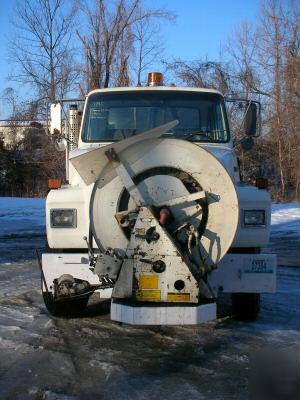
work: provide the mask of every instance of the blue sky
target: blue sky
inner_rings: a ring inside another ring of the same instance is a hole
[[[165,57],[170,59],[173,58],[180,58],[186,60],[191,60],[204,57],[211,59],[218,59],[221,43],[225,41],[229,34],[233,31],[235,26],[240,22],[246,19],[254,22],[258,12],[260,0],[146,0],[146,3],[153,7],[160,7],[164,6],[177,14],[177,19],[175,23],[171,24],[165,24],[162,29],[162,35],[165,42]],[[11,30],[10,21],[12,13],[16,0],[0,0],[0,52],[1,56],[0,71],[0,98],[3,91],[6,87],[13,87],[22,92],[17,84],[8,81],[7,78],[13,67],[8,62],[7,52],[8,48],[7,39]],[[3,115],[5,106],[0,101],[0,119]]]
[[[173,24],[166,25],[163,30],[164,37],[166,41],[166,55],[170,57],[178,57],[187,60],[195,59],[207,56],[209,58],[218,58],[221,43],[225,41],[229,34],[233,31],[235,26],[245,19],[255,21],[259,8],[260,0],[167,0],[163,1],[159,0],[149,0],[148,3],[155,7],[160,7],[163,5],[177,14],[177,21]]]

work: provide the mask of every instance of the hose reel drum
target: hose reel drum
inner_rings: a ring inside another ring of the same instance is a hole
[[[147,301],[175,301],[198,302],[202,291],[205,297],[210,297],[203,278],[205,273],[213,269],[227,252],[234,238],[238,221],[238,201],[234,185],[228,173],[219,161],[206,150],[190,142],[171,138],[145,136],[140,140],[137,135],[135,142],[132,137],[129,147],[121,143],[127,140],[110,145],[109,152],[104,148],[96,150],[92,156],[85,155],[85,161],[73,159],[73,164],[85,181],[89,183],[94,180],[98,152],[101,168],[98,168],[90,203],[90,219],[92,232],[100,252],[113,250],[123,261],[114,292],[116,297],[129,298],[133,295],[136,300]],[[108,158],[109,162],[105,163],[102,158]]]
[[[144,146],[153,149],[149,152],[141,151],[142,156],[137,159],[140,145],[128,148],[119,156],[130,166],[130,170],[133,180],[149,205],[159,209],[170,200],[201,191],[205,192],[205,197],[199,200],[168,206],[172,214],[174,228],[186,222],[200,228],[201,232],[200,244],[203,255],[210,263],[215,264],[219,262],[228,250],[234,238],[238,220],[238,202],[235,189],[231,179],[226,170],[217,159],[201,147],[186,141],[171,139],[155,139],[155,148],[153,143],[144,142]],[[90,205],[90,216],[95,240],[100,248],[115,248],[125,252],[128,245],[128,229],[122,229],[116,218],[116,213],[134,209],[135,204],[128,194],[120,178],[117,176],[101,189],[96,181]]]

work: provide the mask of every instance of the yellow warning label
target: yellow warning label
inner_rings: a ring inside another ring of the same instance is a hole
[[[136,299],[142,301],[159,301],[161,298],[161,291],[159,290],[137,290],[135,294],[136,294]]]
[[[158,289],[158,275],[140,275],[139,278],[139,289]]]
[[[176,302],[186,302],[190,301],[190,294],[188,293],[168,293],[167,297],[167,301]]]

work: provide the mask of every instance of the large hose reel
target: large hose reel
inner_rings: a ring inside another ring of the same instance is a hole
[[[144,134],[109,145],[73,159],[73,164],[86,183],[94,183],[90,206],[90,219],[93,235],[100,251],[104,252],[111,249],[125,259],[138,260],[140,271],[136,277],[139,281],[136,291],[136,299],[145,284],[144,293],[153,291],[150,298],[142,297],[141,300],[167,301],[180,298],[176,294],[192,293],[192,288],[180,288],[178,282],[186,282],[191,278],[174,280],[175,294],[168,289],[170,285],[165,283],[166,279],[160,278],[160,285],[165,285],[165,297],[163,288],[159,297],[151,298],[154,292],[153,283],[145,283],[142,270],[155,275],[164,276],[164,259],[168,259],[170,269],[174,265],[177,275],[188,276],[180,267],[180,261],[187,265],[195,287],[200,287],[199,282],[205,273],[213,269],[224,256],[233,242],[238,222],[238,201],[234,185],[227,171],[215,157],[203,148],[190,142],[161,136],[169,127],[169,123],[148,135]],[[185,301],[197,302],[196,294]],[[138,270],[133,261],[132,268]],[[177,258],[169,260],[168,256]],[[134,289],[130,287],[127,294]],[[155,240],[155,235],[161,239]]]

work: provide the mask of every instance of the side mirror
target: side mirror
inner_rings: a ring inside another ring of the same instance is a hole
[[[50,134],[53,135],[61,135],[62,132],[61,131],[62,120],[61,115],[61,104],[57,102],[58,103],[52,103],[50,109],[50,116],[51,120],[50,125]]]
[[[258,112],[256,103],[250,102],[248,105],[245,115],[244,120],[244,130],[246,135],[249,136],[255,136],[256,134],[257,120],[257,116]]]

